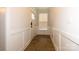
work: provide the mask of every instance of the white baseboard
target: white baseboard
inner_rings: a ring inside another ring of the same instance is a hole
[[[31,43],[32,39],[27,42],[22,50],[24,51],[30,43]]]

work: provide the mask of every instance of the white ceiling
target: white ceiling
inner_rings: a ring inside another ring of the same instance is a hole
[[[47,13],[48,11],[48,7],[36,7],[37,11],[43,13]]]

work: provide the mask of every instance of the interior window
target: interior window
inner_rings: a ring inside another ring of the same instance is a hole
[[[40,13],[39,16],[39,29],[42,30],[47,30],[48,28],[48,14],[46,13]]]

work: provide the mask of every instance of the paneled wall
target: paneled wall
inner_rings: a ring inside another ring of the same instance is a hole
[[[56,50],[61,51],[70,51],[75,50],[73,51],[78,50],[79,50],[79,25],[78,27],[79,23],[79,8],[77,7],[72,7],[74,8],[70,7],[66,8],[68,7],[63,8],[65,7],[59,8],[55,7],[57,8],[50,8],[49,11],[49,24],[50,28],[49,26],[52,42],[53,40],[54,45],[56,49]]]
[[[14,51],[24,50],[29,43],[30,43],[31,39],[31,28],[30,24],[32,19],[31,15],[32,11],[31,8],[19,7],[10,7],[6,9],[6,50],[12,51],[16,50]]]

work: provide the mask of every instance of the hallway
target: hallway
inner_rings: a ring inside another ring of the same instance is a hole
[[[0,51],[25,51],[23,50],[28,51],[79,51],[79,8],[68,8],[50,7],[52,8],[48,7],[15,7],[17,8],[13,7],[9,7],[5,8],[0,8],[1,11],[0,16],[0,25],[1,23],[0,28]]]
[[[49,35],[38,35],[34,37],[34,38],[29,45],[25,50],[26,51],[55,51],[54,47],[51,40]]]

